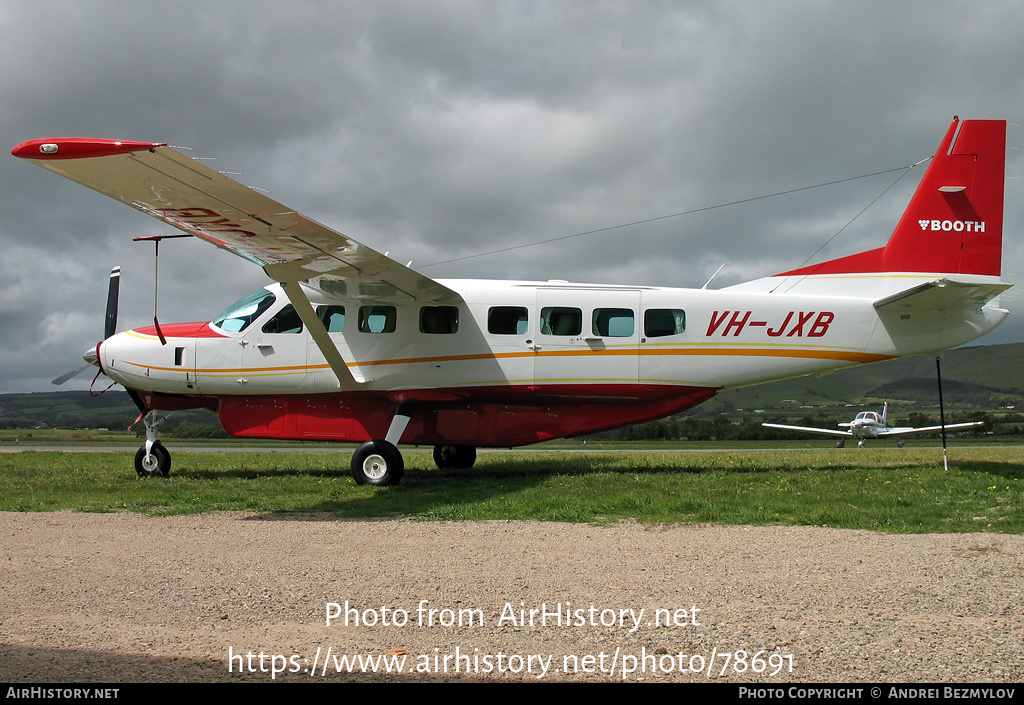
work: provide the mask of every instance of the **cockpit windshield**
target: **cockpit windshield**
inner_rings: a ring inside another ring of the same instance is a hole
[[[213,325],[226,331],[233,332],[240,332],[244,330],[274,303],[276,298],[273,293],[263,288],[238,301],[226,310],[223,314],[213,321]]]

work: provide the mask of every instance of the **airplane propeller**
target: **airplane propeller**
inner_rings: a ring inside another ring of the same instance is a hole
[[[111,271],[109,283],[104,326],[103,340],[107,340],[116,333],[119,292],[120,266],[115,266]],[[52,384],[61,385],[80,374],[92,366],[98,364],[96,345],[84,354],[86,365],[70,371],[52,380]]]
[[[115,266],[111,271],[108,290],[107,304],[106,309],[104,335],[103,340],[108,339],[116,333],[119,293],[120,266]]]

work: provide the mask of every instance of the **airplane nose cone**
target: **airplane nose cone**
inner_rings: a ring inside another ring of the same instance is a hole
[[[91,365],[98,365],[99,356],[98,351],[99,343],[97,345],[90,348],[83,354],[83,358],[85,362]]]

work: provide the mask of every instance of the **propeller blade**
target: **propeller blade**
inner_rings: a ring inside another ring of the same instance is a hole
[[[55,385],[61,385],[80,374],[91,366],[89,363],[79,368],[66,373],[57,378],[53,379],[51,383]]]
[[[104,341],[116,333],[119,294],[120,266],[115,266],[111,271],[109,283],[104,329]],[[87,364],[83,366],[65,373],[50,382],[55,385],[61,385],[97,364],[99,346],[98,345],[86,352],[84,356]]]
[[[116,333],[118,307],[120,266],[116,266],[111,270],[106,311],[104,335],[104,340],[108,339]]]

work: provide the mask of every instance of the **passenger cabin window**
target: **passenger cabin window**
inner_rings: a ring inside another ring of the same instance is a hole
[[[546,307],[541,310],[540,330],[542,334],[557,336],[579,336],[582,329],[582,312],[579,308],[559,307]]]
[[[430,334],[453,334],[457,332],[459,319],[459,308],[451,306],[438,306],[436,307],[421,307],[420,312],[419,329],[421,333]]]
[[[274,294],[264,289],[262,289],[243,298],[227,309],[223,314],[213,321],[213,325],[228,332],[240,332],[244,330],[270,307],[275,302],[276,298]]]
[[[528,311],[527,307],[511,306],[497,306],[489,308],[487,321],[488,333],[496,335],[525,335],[528,329]]]
[[[303,332],[303,324],[293,306],[290,303],[285,306],[267,321],[262,328],[262,333],[275,334],[297,334]]]
[[[646,337],[662,337],[682,334],[685,330],[685,311],[677,309],[648,309],[644,315],[644,328]]]
[[[397,312],[395,306],[362,306],[359,310],[358,328],[360,332],[377,334],[394,332],[396,328]]]
[[[323,306],[317,308],[317,314],[320,319],[329,333],[341,332],[344,330],[345,318],[345,306]]]
[[[611,308],[594,309],[592,320],[592,328],[594,336],[607,337],[631,337],[634,332],[634,313],[631,309]]]

